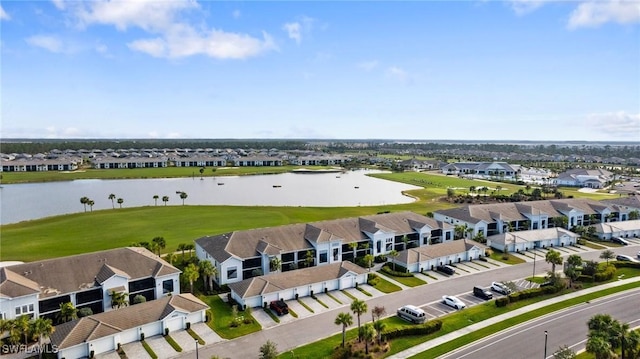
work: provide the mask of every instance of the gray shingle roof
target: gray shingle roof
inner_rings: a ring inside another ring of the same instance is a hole
[[[475,246],[481,249],[487,249],[488,247],[472,240],[464,239],[452,241],[414,248],[409,249],[399,252],[397,259],[399,262],[411,264],[423,261],[429,259],[433,259],[465,252],[469,250]]]
[[[44,298],[78,291],[95,287],[114,275],[120,275],[132,279],[138,279],[176,273],[181,271],[142,247],[127,247],[122,248],[27,263],[14,265],[6,267],[11,271],[37,284],[40,290],[40,298]]]

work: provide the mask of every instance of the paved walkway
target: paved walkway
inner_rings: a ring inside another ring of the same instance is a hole
[[[432,340],[420,344],[404,351],[386,358],[396,358],[398,359],[411,357],[434,347],[458,338],[470,333],[524,313],[534,310],[575,297],[609,288],[640,281],[640,277],[635,277],[629,279],[621,280],[600,285],[569,294],[560,296],[543,301],[500,315],[466,327],[457,331],[452,332]]]

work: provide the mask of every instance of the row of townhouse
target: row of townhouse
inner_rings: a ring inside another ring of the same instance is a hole
[[[481,235],[485,237],[509,231],[537,230],[562,226],[566,219],[566,230],[579,226],[587,226],[597,223],[619,221],[627,221],[631,212],[639,209],[611,202],[607,203],[588,199],[557,199],[523,202],[471,205],[436,211],[434,213],[434,219],[459,226],[464,226],[471,229],[471,236]]]
[[[44,158],[40,159],[26,159],[8,160],[4,158],[0,158],[0,172],[32,172],[55,171],[72,171],[77,170],[79,166],[82,162],[82,158],[66,158],[48,159]]]
[[[376,256],[389,254],[393,250],[399,251],[408,248],[425,246],[453,240],[455,226],[411,212],[399,212],[290,225],[267,228],[238,231],[200,238],[195,241],[196,253],[199,260],[209,260],[218,271],[213,279],[219,285],[240,282],[249,278],[276,272],[294,272],[302,268],[317,266],[321,267],[349,260],[369,254]]]
[[[61,304],[71,302],[77,309],[90,308],[94,314],[112,310],[111,295],[113,291],[125,294],[129,302],[133,304],[133,298],[141,294],[148,301],[180,293],[179,278],[181,271],[144,248],[138,247],[123,248],[7,266],[0,268],[0,319],[14,319],[23,315],[50,318],[55,322]]]

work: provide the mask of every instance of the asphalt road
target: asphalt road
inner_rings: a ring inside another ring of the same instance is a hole
[[[287,352],[299,346],[322,339],[337,333],[341,332],[341,328],[333,323],[339,312],[349,312],[349,305],[345,306],[267,329],[235,339],[200,348],[198,357],[209,358],[214,355],[223,358],[253,358],[258,356],[260,347],[268,340],[275,342],[279,352]],[[455,295],[471,291],[474,286],[479,285],[488,287],[492,281],[512,281],[533,275],[533,262],[523,264],[489,270],[474,274],[451,278],[444,280],[433,281],[428,284],[408,289],[367,300],[368,307],[381,306],[385,307],[388,315],[394,315],[397,308],[407,304],[421,306],[440,300],[443,295]],[[627,254],[635,257],[640,248],[636,245],[611,249],[618,254]],[[542,275],[552,268],[541,257],[536,264],[536,275]],[[601,251],[579,253],[584,260],[598,260]],[[195,358],[194,352],[181,354],[180,358]],[[371,320],[370,312],[360,318],[364,323]],[[354,322],[358,321],[354,316]]]
[[[640,311],[638,307],[638,297],[640,289],[635,289],[582,304],[530,321],[483,339],[439,358],[443,359],[484,358],[510,358],[514,359],[553,358],[553,352],[563,345],[571,347],[575,352],[585,348],[588,330],[586,324],[589,319],[596,314],[608,314],[622,322],[629,323],[631,327],[637,326],[640,321]],[[547,355],[545,358],[545,331],[547,331]]]

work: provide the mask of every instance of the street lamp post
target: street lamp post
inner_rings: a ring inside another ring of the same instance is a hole
[[[199,359],[198,346],[198,340],[196,339],[194,339],[196,348],[196,359]]]
[[[545,337],[544,354],[544,359],[548,358],[547,357],[547,342],[548,332],[546,331],[544,331]]]

